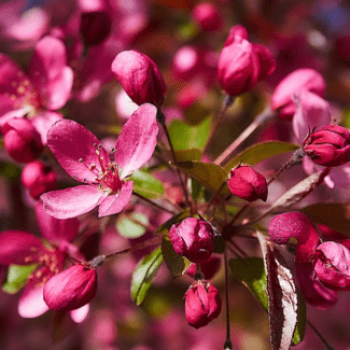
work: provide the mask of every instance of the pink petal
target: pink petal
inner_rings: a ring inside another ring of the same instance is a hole
[[[11,231],[5,231],[0,234],[0,264],[7,265],[15,264],[18,265],[24,265],[33,263],[38,261],[39,257],[41,253],[44,248],[42,243],[40,239],[29,233],[24,231],[13,230]]]
[[[86,179],[86,182],[90,183],[94,183],[101,168],[99,158],[96,153],[97,148],[101,143],[94,134],[84,127],[74,121],[63,119],[52,126],[47,135],[48,145],[54,155],[64,170],[72,177],[82,182]],[[102,147],[99,152],[100,156],[104,158],[105,162],[109,161],[109,155]],[[91,170],[88,168],[92,165],[95,165],[95,169]]]
[[[322,98],[314,93],[307,90],[305,90],[295,97],[296,112],[293,118],[293,127],[294,133],[298,141],[302,143],[308,135],[309,131],[316,127],[319,129],[325,126],[330,124],[331,120],[331,113],[330,104]]]
[[[147,103],[140,106],[132,115],[126,123],[123,128],[120,135],[117,140],[115,148],[115,160],[122,170],[121,178],[124,178],[128,176],[134,171],[142,167],[152,156],[156,145],[158,129],[156,118],[157,110],[155,106]]]
[[[40,134],[43,145],[47,145],[47,133],[54,123],[62,119],[63,117],[60,113],[48,111],[41,111],[32,118],[31,117],[31,122],[38,132]]]
[[[99,207],[99,217],[103,217],[109,215],[115,214],[121,211],[129,202],[133,189],[133,181],[127,181],[127,182],[123,184],[122,188],[119,194],[115,195],[111,195],[102,200]]]
[[[65,241],[72,242],[78,233],[80,223],[78,219],[75,218],[63,220],[59,220],[48,214],[46,212],[43,207],[43,203],[39,200],[35,208],[36,217],[43,237],[52,242],[58,242]]]
[[[43,299],[43,290],[44,286],[42,285],[38,287],[29,282],[25,288],[23,293],[19,301],[18,308],[18,312],[21,317],[26,318],[35,318],[40,316],[50,309],[47,306]]]
[[[42,195],[41,198],[44,204],[44,208],[47,213],[58,219],[66,219],[75,217],[90,211],[97,206],[101,196],[103,196],[102,192],[98,190],[97,186],[83,185],[78,186],[61,190],[49,192]]]
[[[87,316],[89,312],[90,306],[90,304],[87,304],[75,310],[72,310],[69,312],[72,319],[75,323],[80,323],[84,321]]]
[[[63,107],[69,98],[73,82],[73,72],[71,68],[67,66],[66,59],[67,61],[65,45],[60,40],[50,36],[46,36],[37,43],[31,62],[30,61],[29,74],[31,80],[36,87],[41,97],[42,105],[51,110],[55,110]]]

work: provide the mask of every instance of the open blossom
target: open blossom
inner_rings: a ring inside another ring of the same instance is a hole
[[[144,104],[137,109],[125,124],[115,145],[113,155],[109,155],[94,134],[81,125],[71,120],[63,120],[56,123],[50,130],[48,134],[48,145],[55,157],[66,172],[75,179],[86,184],[70,188],[46,193],[41,196],[46,211],[51,215],[60,219],[74,217],[87,212],[99,205],[99,217],[110,215],[120,212],[129,202],[133,189],[133,181],[126,181],[129,176],[136,170],[142,167],[151,157],[156,146],[158,129],[156,118],[156,108],[150,104]]]
[[[26,116],[37,130],[41,136],[43,144],[46,144],[46,133],[53,123],[62,118],[62,115],[56,111],[65,105],[70,95],[73,81],[73,72],[71,68],[67,66],[66,59],[66,51],[63,42],[51,36],[46,36],[37,43],[29,66],[28,75],[8,57],[0,53],[0,123],[2,126],[5,122],[14,117],[22,117]]]
[[[227,94],[233,96],[237,96],[250,90],[260,81],[265,79],[272,74],[276,67],[276,63],[269,50],[264,46],[257,44],[253,44],[248,41],[248,35],[247,30],[243,27],[239,25],[232,28],[224,47],[221,52],[218,63],[218,81]]]
[[[44,245],[42,240],[32,234],[25,231],[13,230],[5,231],[0,233],[0,264],[5,265],[19,265],[38,264],[33,273],[29,276],[27,284],[19,301],[18,310],[21,317],[28,318],[34,318],[40,316],[49,309],[43,299],[43,292],[44,284],[54,275],[61,271],[68,255],[73,256],[77,259],[83,258],[75,246],[71,244],[78,233],[79,227],[78,219],[58,220],[49,215],[43,210],[42,203],[38,202],[35,208],[36,217],[43,237],[47,241]]]

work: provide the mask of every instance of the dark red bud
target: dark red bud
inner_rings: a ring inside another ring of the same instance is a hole
[[[85,45],[90,46],[97,45],[103,42],[110,34],[112,26],[111,18],[106,12],[102,11],[96,11],[92,12],[86,12],[81,14],[80,32],[84,41]]]
[[[343,127],[336,125],[328,125],[315,132],[314,132],[307,137],[303,144],[303,149],[306,155],[312,159],[314,163],[328,167],[333,167],[342,165],[350,161],[350,134],[348,130]]]
[[[238,197],[249,201],[253,201],[259,199],[259,198],[266,202],[267,199],[268,191],[265,177],[248,166],[237,166],[235,169],[231,170],[230,177],[228,181],[228,186],[232,194]]]

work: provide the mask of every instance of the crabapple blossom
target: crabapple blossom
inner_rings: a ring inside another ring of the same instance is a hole
[[[231,29],[231,31],[220,54],[218,64],[218,80],[222,88],[228,95],[237,96],[251,90],[258,82],[263,80],[273,73],[275,69],[276,63],[269,50],[264,46],[257,44],[253,44],[248,41],[248,35],[247,31],[244,27],[237,25]]]
[[[235,168],[230,171],[230,177],[228,181],[228,186],[232,194],[238,197],[249,201],[253,201],[259,199],[266,201],[268,193],[267,185],[265,177],[250,167],[245,165],[239,165]]]
[[[193,283],[188,290],[185,295],[185,313],[188,324],[198,329],[199,328],[205,326],[210,322],[219,316],[222,307],[222,303],[220,295],[217,289],[211,284],[207,281],[203,280],[198,280]]]
[[[195,6],[191,13],[193,18],[199,25],[204,31],[214,31],[219,30],[222,26],[222,20],[215,5],[209,2],[204,2]]]
[[[214,234],[211,226],[208,222],[191,217],[185,219],[179,223],[172,225],[169,231],[169,237],[176,253],[186,257],[191,261],[197,263],[207,261],[210,257],[214,249]]]
[[[156,145],[158,128],[156,120],[156,108],[150,104],[143,104],[135,111],[125,124],[115,145],[114,152],[111,157],[94,134],[81,125],[71,120],[63,120],[56,123],[50,130],[48,134],[48,146],[64,170],[75,179],[86,184],[70,188],[46,193],[41,196],[46,211],[55,218],[63,219],[77,216],[90,211],[99,205],[99,217],[110,215],[120,212],[128,203],[132,194],[133,186],[133,181],[126,181],[129,176],[136,170],[140,168],[151,158]]]
[[[139,52],[132,50],[128,51],[123,51],[117,55],[112,64],[112,71],[118,81],[129,96],[134,102],[140,105],[144,103],[152,103],[158,107],[162,105],[166,90],[165,82],[159,69],[155,62],[147,56]]]

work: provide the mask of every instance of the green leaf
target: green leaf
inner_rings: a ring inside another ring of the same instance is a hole
[[[298,312],[298,322],[295,329],[293,339],[293,345],[296,345],[300,343],[304,338],[306,329],[307,319],[307,310],[305,301],[302,295],[298,289],[297,288]]]
[[[162,250],[163,256],[165,263],[174,279],[179,277],[182,276],[187,269],[192,263],[186,258],[177,254],[174,250],[172,244],[170,240],[167,236],[164,236],[162,243]]]
[[[204,189],[202,185],[197,181],[193,179],[190,179],[190,189],[192,198],[195,203],[202,194],[203,196],[203,191]]]
[[[251,292],[258,300],[266,312],[268,311],[268,296],[266,290],[267,283],[266,280],[266,273],[263,260],[262,258],[251,257],[253,258],[233,259],[229,260],[229,266],[235,277],[243,283]]]
[[[37,265],[38,264],[34,264],[30,265],[23,265],[25,266],[13,265],[9,266],[8,272],[6,280],[2,286],[3,289],[6,293],[13,294],[17,293],[27,282],[27,280],[30,274],[36,269]]]
[[[223,184],[224,184],[221,194],[225,196],[230,193],[226,183],[227,176],[224,171],[220,166],[214,164],[197,162],[185,162],[177,163],[176,166],[192,177],[206,188],[213,193],[216,193]]]
[[[131,293],[132,299],[138,307],[142,303],[157,273],[159,268],[163,262],[163,258],[160,246],[151,253],[143,258],[136,268],[133,274],[131,284]]]
[[[158,228],[157,233],[165,233],[169,230],[172,225],[190,216],[190,209],[187,209],[183,211],[172,217],[164,223]]]
[[[132,175],[130,179],[134,182],[134,186],[133,190],[138,194],[151,199],[157,198],[163,195],[165,190],[162,182],[158,180],[150,174],[146,172],[141,170],[136,170]]]
[[[13,164],[4,162],[0,162],[0,176],[11,179],[19,179],[21,174],[21,169]]]
[[[319,203],[306,207],[300,210],[307,215],[312,221],[328,226],[333,229],[341,232],[350,234],[350,219],[349,215],[350,209],[350,205],[343,203]]]
[[[236,167],[240,162],[244,164],[253,165],[257,164],[261,161],[273,156],[280,154],[289,152],[293,152],[300,148],[300,146],[286,142],[272,141],[267,142],[259,143],[252,146],[246,149],[225,165],[224,169],[227,175],[232,168]]]
[[[146,232],[146,228],[142,224],[146,226],[150,223],[147,216],[141,213],[134,212],[129,215],[120,215],[117,220],[116,227],[119,233],[123,236],[127,238],[137,238],[142,236]],[[141,224],[137,223],[140,222]]]
[[[200,150],[196,149],[189,149],[187,150],[179,150],[175,151],[175,154],[177,162],[196,161],[200,161],[202,156],[202,154]],[[171,159],[171,154],[169,151],[169,156]]]
[[[178,150],[199,149],[203,149],[208,139],[210,131],[210,118],[205,118],[200,124],[193,126],[179,120],[175,120],[170,124],[169,128],[169,132],[170,138],[174,148],[177,152]]]

